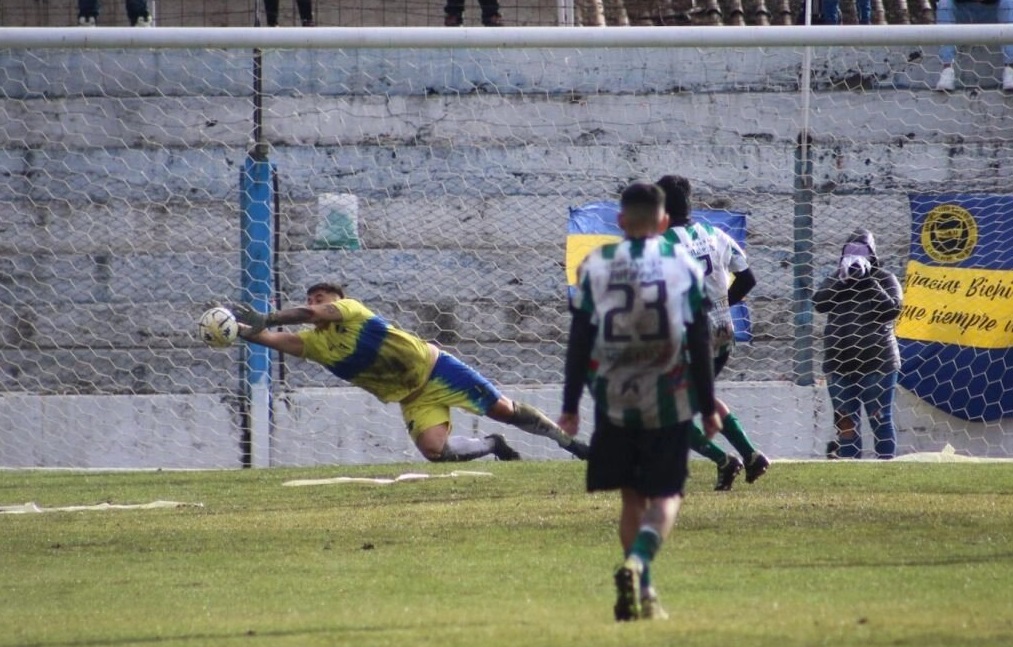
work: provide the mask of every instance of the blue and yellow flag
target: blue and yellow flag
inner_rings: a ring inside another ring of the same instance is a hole
[[[619,205],[615,202],[603,201],[570,208],[566,244],[566,264],[567,284],[572,289],[576,284],[577,269],[588,253],[602,244],[616,242],[622,238],[623,233],[618,224]],[[707,210],[692,210],[692,219],[706,223],[725,231],[745,250],[746,215],[729,211]],[[752,340],[749,312],[744,302],[731,307],[736,341],[744,342]]]
[[[1013,196],[1009,195],[909,195],[913,224],[909,259],[904,280],[904,303],[897,327],[902,363],[900,383],[924,400],[947,413],[969,421],[993,421],[1013,416],[1013,229]]]

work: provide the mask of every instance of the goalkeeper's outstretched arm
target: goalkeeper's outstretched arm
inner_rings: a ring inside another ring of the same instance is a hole
[[[283,353],[301,357],[304,350],[304,341],[298,334],[282,331],[272,331],[267,328],[290,324],[313,324],[320,325],[340,321],[342,317],[340,311],[331,303],[313,304],[280,310],[266,314],[259,313],[246,304],[237,304],[231,307],[240,325],[239,335],[247,341],[268,347]]]
[[[321,324],[340,321],[342,317],[340,310],[332,303],[325,303],[313,304],[275,311],[265,314],[259,312],[249,305],[244,303],[230,304],[229,309],[233,312],[238,322],[249,327],[252,333],[256,333],[270,327],[293,324]]]
[[[304,346],[303,340],[299,335],[290,332],[265,330],[257,331],[246,325],[240,324],[239,336],[249,342],[268,347],[277,351],[302,358]]]

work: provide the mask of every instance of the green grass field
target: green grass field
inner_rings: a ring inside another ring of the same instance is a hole
[[[107,645],[299,645],[494,647],[633,645],[793,646],[836,645],[1013,645],[1013,466],[1006,464],[825,463],[777,464],[754,486],[739,482],[731,493],[713,493],[711,464],[693,461],[694,476],[677,527],[655,564],[655,580],[672,620],[618,624],[612,620],[612,570],[620,560],[616,531],[618,496],[584,494],[582,462],[566,461],[201,472],[104,473],[0,471],[0,506],[34,502],[44,507],[165,500],[200,503],[202,507],[0,515],[0,645],[88,646]],[[432,479],[388,485],[349,484],[282,487],[288,480],[342,476],[392,477],[405,472],[449,473],[453,468],[490,471],[493,476]]]

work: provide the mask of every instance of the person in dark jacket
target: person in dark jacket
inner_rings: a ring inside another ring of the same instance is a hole
[[[862,454],[861,413],[864,409],[874,437],[874,450],[876,458],[889,459],[896,455],[896,427],[892,416],[900,361],[894,323],[901,311],[902,291],[898,278],[880,265],[872,232],[859,228],[851,234],[844,245],[836,270],[824,281],[814,295],[815,310],[825,315],[823,368],[832,405],[836,437],[827,446],[827,458],[860,458]]]

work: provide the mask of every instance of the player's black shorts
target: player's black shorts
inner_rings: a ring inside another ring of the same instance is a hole
[[[596,414],[595,428],[590,441],[590,450],[587,466],[586,486],[588,491],[611,490],[629,487],[644,496],[653,497],[682,495],[688,472],[689,432],[690,422],[682,423],[674,427],[659,429],[626,429],[613,424],[604,416]]]

